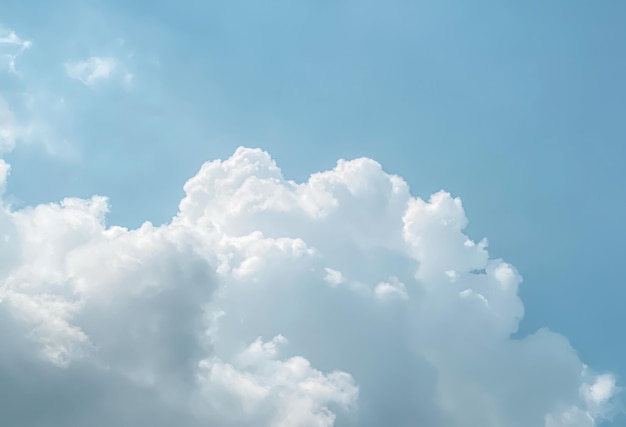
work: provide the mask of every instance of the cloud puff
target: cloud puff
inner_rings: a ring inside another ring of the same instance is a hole
[[[79,81],[88,86],[92,87],[107,80],[114,79],[118,79],[122,84],[127,85],[131,83],[133,76],[118,59],[111,57],[104,57],[92,56],[84,60],[65,63],[65,69],[68,77]]]
[[[515,427],[595,427],[609,413],[618,388],[611,373],[597,374],[583,364],[564,337],[543,329],[523,339],[511,339],[524,312],[517,291],[522,278],[512,265],[488,255],[486,239],[476,243],[463,233],[467,220],[460,199],[440,191],[427,200],[411,197],[406,181],[384,172],[379,164],[369,158],[338,162],[334,169],[312,175],[304,184],[286,180],[268,153],[240,147],[230,158],[206,163],[185,185],[185,195],[171,223],[158,227],[147,223],[134,230],[106,225],[106,198],[76,199],[15,211],[4,207],[0,213],[0,336],[6,344],[0,356],[0,393],[7,398],[6,420],[26,426],[137,425],[312,427],[348,426]]]
[[[12,73],[16,73],[16,58],[31,46],[31,42],[27,40],[23,40],[13,31],[0,26],[0,69],[4,69]]]

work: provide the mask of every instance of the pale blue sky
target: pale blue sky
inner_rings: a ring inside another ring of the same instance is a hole
[[[20,121],[35,120],[45,128],[5,157],[12,165],[8,196],[19,206],[71,196],[107,195],[111,201],[110,223],[135,226],[147,219],[160,224],[175,214],[184,182],[207,160],[227,157],[240,145],[261,147],[272,154],[288,179],[303,180],[312,172],[332,167],[338,158],[372,157],[408,181],[414,194],[425,197],[442,188],[462,198],[470,221],[468,232],[475,240],[487,235],[491,253],[513,263],[525,278],[520,292],[527,308],[522,333],[546,326],[567,336],[586,363],[626,378],[626,348],[621,327],[626,324],[626,289],[621,269],[626,237],[625,159],[626,69],[626,6],[625,2],[453,0],[432,2],[389,0],[222,2],[192,1],[34,1],[3,3],[0,24],[33,43],[16,61],[17,75],[2,73],[0,90]],[[91,56],[116,58],[118,66],[111,78],[90,86],[68,77],[65,65]]]

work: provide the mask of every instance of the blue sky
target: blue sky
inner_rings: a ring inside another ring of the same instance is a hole
[[[626,111],[626,61],[621,53],[626,35],[626,5],[620,2],[597,3],[580,1],[524,2],[494,1],[285,1],[247,2],[163,1],[34,1],[3,4],[0,25],[32,44],[15,58],[15,73],[7,69],[0,75],[0,92],[16,120],[32,130],[19,137],[15,149],[3,156],[12,167],[5,197],[15,208],[96,194],[109,196],[111,210],[106,222],[133,228],[148,220],[159,226],[174,217],[185,184],[207,160],[228,158],[238,146],[260,147],[270,153],[289,180],[305,181],[311,173],[333,168],[338,158],[372,157],[388,172],[404,177],[413,195],[426,198],[441,188],[461,198],[470,223],[466,233],[473,239],[489,238],[489,254],[513,263],[524,278],[520,291],[526,313],[521,325],[521,336],[545,326],[567,337],[583,361],[598,370],[614,372],[619,380],[626,377],[626,348],[621,337],[626,320],[624,279],[620,271],[626,229],[624,115]],[[104,76],[90,80],[80,63],[91,57],[110,60]]]

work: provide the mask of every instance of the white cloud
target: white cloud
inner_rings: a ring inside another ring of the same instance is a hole
[[[336,286],[340,284],[344,281],[344,278],[341,272],[329,268],[325,268],[326,273],[327,273],[325,277],[324,278],[325,281],[331,285]]]
[[[334,404],[341,408],[348,409],[353,405],[358,395],[358,390],[351,375],[341,372],[333,372],[324,374],[312,368],[308,360],[302,357],[295,356],[283,361],[277,360],[278,346],[286,343],[285,338],[279,335],[264,344],[260,338],[256,340],[235,359],[238,367],[215,360],[205,360],[200,363],[200,379],[213,405],[222,405],[229,408],[222,416],[221,422],[234,422],[238,425],[270,425],[278,427],[304,426],[329,427],[334,424],[336,415],[328,408],[329,404]],[[258,415],[268,411],[262,407],[270,408],[267,419],[261,419]],[[231,407],[233,396],[237,403]]]
[[[16,73],[16,59],[27,49],[31,46],[31,42],[27,40],[22,39],[13,31],[0,26],[0,69],[4,69],[12,73]]]
[[[240,148],[228,160],[208,162],[187,183],[177,216],[161,228],[147,223],[135,230],[106,226],[107,199],[73,200],[13,212],[3,207],[0,218],[0,334],[8,349],[0,354],[0,387],[11,391],[4,418],[20,425],[81,426],[119,425],[261,427],[365,427],[423,425],[434,427],[594,427],[608,413],[617,389],[612,374],[597,375],[584,365],[564,337],[543,329],[524,339],[512,339],[524,310],[516,290],[522,279],[513,266],[488,256],[486,240],[475,244],[462,232],[467,222],[460,200],[440,191],[427,201],[412,197],[404,180],[386,173],[371,159],[340,161],[334,169],[316,174],[300,184],[284,179],[279,168],[264,151]],[[34,404],[39,411],[19,411]]]
[[[133,79],[133,75],[127,70],[124,64],[114,57],[104,57],[92,56],[87,59],[65,63],[65,67],[68,77],[79,81],[86,85],[91,87],[110,79],[115,79],[119,81],[124,85],[129,85]]]
[[[384,298],[390,296],[397,296],[403,299],[407,299],[408,297],[407,293],[406,286],[395,277],[391,277],[389,281],[379,283],[375,288],[374,291],[377,296]]]

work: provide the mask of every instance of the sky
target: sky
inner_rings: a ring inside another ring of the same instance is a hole
[[[304,1],[270,0],[265,2],[35,0],[2,4],[0,16],[0,236],[0,340],[0,394],[8,409],[2,417],[22,426],[142,425],[305,426],[560,427],[621,426],[626,420],[620,388],[626,375],[624,280],[621,268],[626,230],[625,167],[626,60],[621,54],[626,36],[626,5],[620,2],[550,1]],[[40,406],[39,415],[25,408]]]

